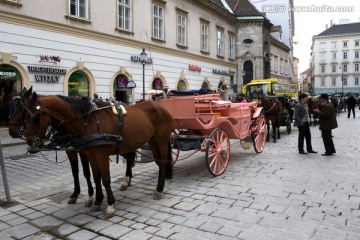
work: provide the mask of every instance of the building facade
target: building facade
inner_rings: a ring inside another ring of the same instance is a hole
[[[316,94],[326,93],[331,94],[337,94],[360,93],[360,87],[359,83],[360,75],[360,22],[355,23],[333,25],[321,33],[313,37],[312,42],[312,60],[311,67],[313,87]]]
[[[225,84],[229,90],[223,94],[224,100],[233,97],[243,84],[244,76],[249,81],[256,78],[267,78],[270,74],[270,31],[272,24],[247,0],[182,0],[178,1],[166,0],[54,0],[50,1],[36,0],[29,1],[21,0],[0,0],[0,108],[1,114],[0,125],[8,121],[7,102],[23,88],[32,86],[35,91],[40,94],[53,95],[57,94],[78,97],[84,96],[91,98],[95,92],[103,99],[113,97],[126,103],[132,104],[143,98],[148,99],[150,90],[162,90],[166,85],[171,89],[200,89],[204,82],[210,88],[216,90]],[[143,52],[148,55],[144,62],[139,55]]]
[[[103,99],[113,96],[120,100],[131,104],[143,97],[142,93],[154,89],[161,90],[166,85],[171,89],[200,89],[203,82],[207,83],[209,88],[217,89],[222,83],[234,83],[237,68],[235,54],[235,17],[221,5],[213,1],[123,0],[106,0],[102,1],[88,0],[59,0],[49,1],[35,0],[30,2],[21,0],[1,0],[0,5],[0,76],[1,100],[3,107],[21,88],[31,86],[40,94],[59,94],[67,96],[86,96],[90,98],[96,91]],[[143,68],[139,55],[144,48],[148,58]],[[7,120],[1,118],[1,123]],[[133,80],[132,84],[127,84]]]

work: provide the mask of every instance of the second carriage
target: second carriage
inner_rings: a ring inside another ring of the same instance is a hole
[[[239,139],[241,146],[245,147],[246,143],[252,141],[255,151],[260,154],[263,151],[266,139],[266,128],[265,119],[261,109],[256,102],[242,103],[234,103],[222,100],[219,94],[210,94],[200,95],[196,94],[188,96],[172,96],[158,100],[161,104],[171,112],[174,118],[173,125],[172,145],[174,154],[173,158],[174,164],[177,159],[180,151],[197,150],[205,152],[205,157],[206,165],[211,174],[216,176],[222,174],[225,170],[228,164],[230,157],[230,139]]]

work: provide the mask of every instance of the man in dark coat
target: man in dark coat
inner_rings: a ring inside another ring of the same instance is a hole
[[[311,134],[309,126],[309,120],[310,122],[308,107],[307,102],[308,98],[308,94],[302,93],[298,96],[299,101],[295,106],[295,121],[294,126],[297,126],[298,128],[299,133],[298,138],[298,148],[299,154],[315,153],[318,153],[312,149],[311,138]],[[306,140],[307,153],[304,150],[304,137]]]
[[[353,118],[355,118],[355,112],[356,100],[354,96],[352,95],[354,94],[350,94],[347,100],[348,114],[348,118],[350,118],[350,113],[352,110],[353,114]]]
[[[329,97],[328,94],[321,94],[319,99],[320,99],[322,105],[322,109],[320,111],[317,107],[314,111],[319,117],[320,126],[319,128],[321,131],[324,145],[325,149],[325,153],[321,155],[326,156],[330,156],[336,152],[333,142],[332,137],[332,129],[334,129],[338,127],[337,123],[335,110],[333,104],[329,101]]]

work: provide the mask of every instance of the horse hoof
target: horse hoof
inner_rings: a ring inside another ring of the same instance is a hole
[[[159,192],[155,191],[153,197],[154,200],[160,200],[162,197],[163,193],[161,192]]]
[[[103,217],[106,218],[111,218],[113,215],[115,211],[114,205],[109,205],[104,213]]]
[[[77,200],[77,198],[71,198],[68,200],[68,204],[75,204]]]
[[[121,185],[120,187],[120,191],[124,191],[129,187],[126,185]]]
[[[278,142],[274,139],[273,142],[274,143]]]
[[[91,207],[93,204],[93,197],[89,197],[85,202],[84,206],[87,207]]]
[[[91,212],[101,211],[100,210],[100,205],[95,205],[91,208]]]

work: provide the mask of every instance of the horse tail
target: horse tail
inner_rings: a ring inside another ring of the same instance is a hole
[[[171,144],[169,139],[168,146],[168,157],[166,169],[166,179],[171,180],[173,177],[173,172],[172,155],[172,149]]]

